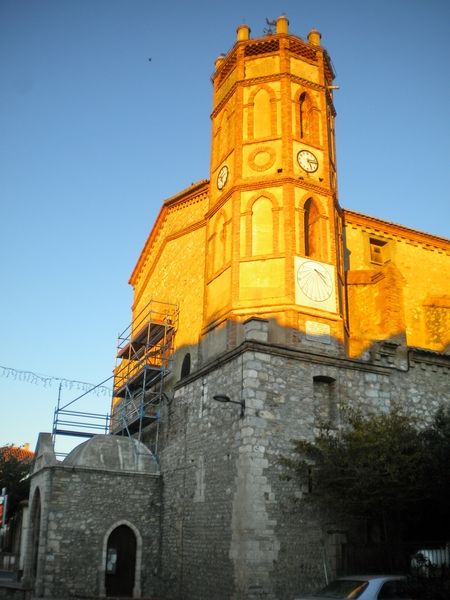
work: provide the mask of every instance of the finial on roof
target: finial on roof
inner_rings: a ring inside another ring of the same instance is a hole
[[[278,17],[276,21],[276,31],[279,35],[280,33],[287,34],[288,32],[289,21],[288,19],[285,15],[281,15],[283,16]]]
[[[249,39],[250,35],[250,30],[249,26],[245,24],[242,24],[238,26],[237,31],[237,41],[244,41]]]
[[[314,29],[309,32],[308,37],[310,44],[317,46],[321,46],[321,33],[316,29]]]

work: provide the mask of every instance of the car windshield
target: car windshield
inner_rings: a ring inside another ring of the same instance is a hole
[[[367,586],[368,582],[364,580],[346,580],[335,580],[316,594],[316,597],[338,599],[357,599]]]

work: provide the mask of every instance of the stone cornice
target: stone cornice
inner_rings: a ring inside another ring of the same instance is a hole
[[[376,232],[380,232],[404,239],[411,242],[434,248],[438,248],[450,253],[450,241],[449,239],[422,232],[408,227],[353,211],[347,209],[343,209],[343,214],[345,225],[354,225],[370,229]]]
[[[276,356],[308,362],[340,369],[349,369],[374,373],[381,375],[388,375],[393,372],[409,372],[410,364],[406,369],[393,366],[386,366],[356,359],[326,355],[306,350],[294,349],[272,343],[252,341],[245,341],[232,350],[224,352],[198,369],[193,373],[174,385],[174,391],[204,376],[218,368],[224,363],[230,362],[245,352],[260,352]],[[450,369],[450,355],[414,347],[407,347],[409,362],[421,363]]]
[[[234,183],[229,193],[236,191],[242,191],[266,189],[282,186],[286,184],[298,184],[299,186],[323,195],[334,197],[334,193],[329,187],[314,183],[311,182],[306,179],[302,179],[294,177],[275,176],[273,178],[261,181],[242,181],[238,183]]]
[[[447,368],[450,368],[450,354],[445,354],[440,352],[418,347],[409,347],[408,350],[410,360],[419,363],[424,363],[430,365],[443,366],[447,366]]]
[[[299,179],[294,177],[287,177],[279,176],[269,180],[250,182],[246,182],[234,183],[226,193],[222,194],[220,198],[208,211],[205,216],[208,219],[220,209],[233,195],[236,191],[240,192],[261,190],[279,187],[286,184],[299,183]],[[335,199],[335,193],[327,187],[308,182],[302,179],[301,182],[301,187],[325,196]],[[339,213],[341,210],[340,206],[336,203]]]
[[[32,473],[29,478],[33,479],[42,474],[43,471],[58,472],[65,472],[71,474],[76,472],[80,473],[82,472],[95,474],[96,478],[103,473],[120,477],[136,477],[160,479],[161,476],[159,471],[153,472],[152,473],[146,472],[126,470],[120,470],[111,468],[107,468],[103,466],[99,468],[90,466],[68,465],[63,462],[55,465],[45,465],[38,471]]]
[[[193,373],[174,385],[174,390],[181,388],[188,383],[206,375],[223,364],[231,361],[245,352],[253,351],[307,362],[324,365],[341,369],[345,368],[365,371],[382,375],[388,375],[394,368],[348,358],[345,358],[317,353],[312,351],[295,349],[267,342],[245,341],[232,350],[224,352],[217,357],[203,365]]]
[[[163,206],[172,206],[175,204],[179,204],[182,199],[185,202],[191,200],[193,196],[197,196],[200,190],[205,192],[209,191],[209,179],[204,179],[192,184],[178,193],[164,201]],[[201,188],[205,188],[203,191]]]

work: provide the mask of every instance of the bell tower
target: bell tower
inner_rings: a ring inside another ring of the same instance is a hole
[[[211,149],[209,210],[207,216],[207,262],[206,269],[205,332],[227,319],[244,320],[251,316],[274,319],[281,325],[335,339],[341,345],[345,340],[344,276],[341,213],[337,198],[335,144],[334,140],[333,71],[327,52],[321,45],[321,34],[315,30],[310,32],[306,41],[289,33],[287,17],[277,18],[275,32],[258,39],[251,39],[249,26],[238,26],[236,43],[228,54],[217,59],[213,76],[212,144]]]

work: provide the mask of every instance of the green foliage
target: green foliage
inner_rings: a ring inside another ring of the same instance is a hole
[[[29,490],[29,482],[28,475],[30,471],[31,464],[31,460],[20,458],[14,450],[14,446],[5,446],[0,449],[0,490],[6,488],[8,496],[7,518],[10,519],[15,513],[20,502],[28,498]]]
[[[448,468],[450,461],[450,408],[440,408],[431,425],[423,431],[416,420],[395,410],[387,414],[366,416],[354,411],[347,412],[344,425],[339,432],[323,426],[315,442],[296,441],[294,458],[282,460],[290,472],[293,473],[302,488],[308,487],[312,493],[304,496],[304,500],[313,503],[327,513],[332,512],[336,517],[370,519],[384,524],[401,522],[407,527],[413,523],[423,521],[424,512],[449,521],[450,491]]]
[[[424,442],[426,450],[426,457],[424,470],[426,475],[424,485],[429,501],[432,505],[434,511],[441,517],[445,516],[448,518],[450,502],[450,479],[449,475],[450,461],[450,407],[440,407],[435,416],[432,426],[426,429],[422,434],[422,438]]]
[[[446,566],[439,566],[433,565],[428,559],[422,559],[417,566],[408,577],[407,586],[409,596],[414,600],[448,600],[450,597],[450,567]]]

